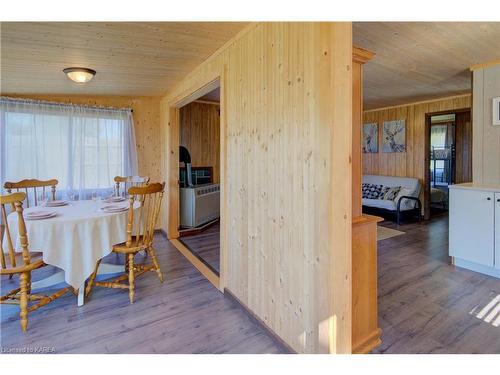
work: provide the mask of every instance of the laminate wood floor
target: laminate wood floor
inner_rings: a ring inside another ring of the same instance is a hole
[[[448,255],[448,216],[440,216],[426,222],[402,225],[398,228],[394,223],[385,222],[380,224],[388,227],[403,230],[406,234],[378,242],[378,275],[379,323],[382,330],[382,343],[373,353],[500,353],[500,328],[484,321],[469,313],[476,313],[493,299],[500,294],[500,280],[451,265]]]
[[[75,296],[70,293],[29,315],[28,333],[23,334],[20,328],[18,306],[2,305],[0,309],[1,319],[0,345],[2,349],[28,347],[53,347],[56,353],[278,353],[286,351],[238,305],[217,290],[162,236],[158,235],[155,239],[157,254],[166,280],[162,285],[154,273],[149,273],[138,278],[136,282],[136,302],[130,306],[127,290],[95,288],[84,307],[77,307]],[[51,266],[33,273],[34,281],[46,276],[55,271]],[[18,285],[2,275],[1,284],[2,293]],[[117,264],[122,259],[112,253],[104,261]]]
[[[219,275],[220,269],[220,224],[216,223],[202,232],[192,235],[179,238],[192,252],[194,254],[210,267]]]
[[[241,307],[215,289],[163,236],[157,236],[155,241],[158,255],[166,280],[164,284],[160,284],[155,274],[151,273],[137,278],[136,303],[129,305],[127,290],[95,288],[85,306],[77,308],[75,295],[69,294],[30,314],[28,332],[24,335],[20,329],[17,306],[2,305],[0,309],[0,344],[1,348],[40,347],[54,347],[56,353],[278,353],[286,351],[263,329],[247,316]],[[373,353],[500,353],[500,329],[470,314],[485,306],[500,293],[500,280],[450,265],[448,250],[448,219],[444,215],[425,222],[398,226],[385,221],[382,225],[407,232],[405,234],[378,242],[378,261],[379,323],[382,330],[382,344]],[[35,281],[55,271],[50,266],[32,274]],[[2,277],[0,286],[3,292],[18,285]],[[106,262],[117,263],[122,259],[113,254],[107,257]]]

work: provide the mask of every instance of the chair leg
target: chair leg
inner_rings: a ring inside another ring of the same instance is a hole
[[[101,263],[101,259],[99,259],[96,264],[94,271],[91,275],[87,283],[87,285],[85,289],[85,297],[87,297],[90,293],[91,291],[96,277],[100,263]]]
[[[6,266],[5,256],[3,251],[0,251],[0,264],[2,268],[5,268]],[[3,241],[3,232],[2,235],[0,237],[0,241]],[[1,225],[0,228],[2,227]]]
[[[130,303],[132,304],[134,303],[135,289],[135,285],[134,264],[134,254],[128,254],[128,258],[129,276],[129,295]]]
[[[150,253],[155,269],[158,276],[161,282],[163,283],[164,279],[158,262],[156,256],[154,248],[151,246],[146,253]]]
[[[27,289],[28,297],[31,293],[31,273],[32,272],[28,273],[27,278]]]
[[[27,272],[20,273],[20,321],[23,332],[26,332],[28,324],[28,279],[29,277]]]

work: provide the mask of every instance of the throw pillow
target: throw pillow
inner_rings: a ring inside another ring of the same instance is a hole
[[[367,183],[363,183],[362,186],[362,198],[369,199],[379,199],[383,186],[384,185],[378,185]]]
[[[406,196],[413,196],[414,191],[411,189],[406,188],[402,187],[399,193],[395,199],[396,203],[398,202],[401,197]],[[402,205],[406,205],[408,201],[409,202],[412,202],[413,206],[414,205],[414,201],[410,201],[407,199],[405,199],[402,201]]]
[[[379,199],[386,200],[390,200],[394,201],[398,195],[401,189],[401,186],[397,186],[399,187],[387,187],[387,189],[384,189],[384,191],[383,196]]]

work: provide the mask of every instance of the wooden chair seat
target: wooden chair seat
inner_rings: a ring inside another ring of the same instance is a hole
[[[140,244],[137,236],[132,236],[131,239],[132,239],[131,243],[133,244],[128,247],[127,246],[126,242],[114,245],[112,250],[113,252],[126,254],[131,253],[135,253],[141,251],[147,250],[149,246],[148,244]],[[136,245],[134,247],[134,244],[138,244]]]

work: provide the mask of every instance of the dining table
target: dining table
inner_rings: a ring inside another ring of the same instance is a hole
[[[46,264],[57,267],[57,271],[50,276],[32,283],[32,290],[46,289],[63,282],[68,284],[78,291],[77,304],[81,307],[85,302],[85,282],[95,269],[96,262],[110,254],[114,245],[125,242],[127,237],[126,226],[129,203],[127,199],[120,203],[123,207],[121,211],[110,212],[106,211],[107,202],[100,200],[65,201],[63,205],[54,207],[38,206],[23,209],[30,252],[40,252]],[[17,212],[11,212],[7,218],[14,245],[16,251],[21,253],[21,245],[18,230],[18,216]],[[98,275],[124,273],[124,265],[101,263]],[[30,219],[31,214],[42,211],[51,211],[50,217],[39,219]],[[134,202],[134,209],[139,208],[139,202]]]

